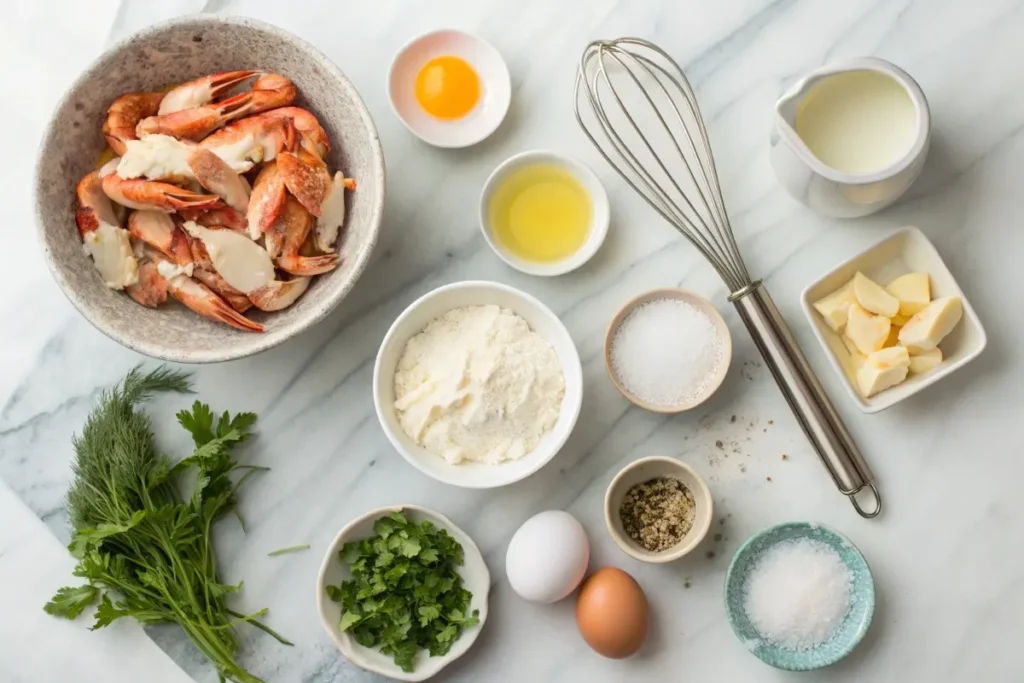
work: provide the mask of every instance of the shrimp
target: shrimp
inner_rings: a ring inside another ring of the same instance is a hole
[[[164,95],[160,93],[130,93],[121,96],[114,100],[107,110],[107,117],[102,126],[102,132],[109,145],[119,156],[123,156],[126,151],[125,143],[138,138],[137,127],[140,121],[157,113]]]
[[[111,173],[102,179],[102,189],[111,200],[126,207],[141,210],[155,210],[169,213],[183,209],[204,209],[217,208],[222,205],[221,199],[215,195],[203,195],[167,183],[137,179],[124,179],[116,173]]]
[[[155,114],[164,115],[208,104],[233,88],[259,75],[260,71],[248,70],[238,70],[208,75],[179,85],[164,94]]]
[[[308,288],[310,281],[309,277],[301,277],[286,281],[275,280],[249,294],[249,298],[257,308],[269,312],[281,310],[293,304]]]
[[[277,256],[280,244],[280,239],[272,244],[269,232],[277,220],[285,200],[286,190],[283,176],[279,173],[276,161],[270,161],[263,166],[255,181],[246,216],[249,234],[252,239],[256,240],[262,235],[267,234],[267,249],[273,259]]]
[[[141,120],[136,129],[136,134],[140,137],[153,134],[163,134],[180,139],[196,141],[202,140],[211,133],[229,122],[247,115],[253,112],[252,93],[248,91],[219,102],[180,110],[169,114],[150,116]]]
[[[169,293],[180,302],[195,312],[212,320],[226,324],[243,331],[254,332],[264,332],[262,325],[248,319],[229,305],[208,287],[197,280],[183,275],[177,275],[167,280]]]
[[[289,273],[300,276],[310,276],[325,273],[335,268],[339,262],[339,254],[332,252],[328,254],[313,256],[301,256],[300,250],[311,230],[314,222],[313,216],[293,197],[289,195],[285,200],[284,205],[273,229],[265,235],[269,253],[272,236],[281,235],[280,254],[276,261],[276,266]]]

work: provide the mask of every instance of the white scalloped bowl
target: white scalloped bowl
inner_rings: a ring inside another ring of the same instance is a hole
[[[324,628],[344,657],[362,669],[398,680],[412,682],[424,681],[439,673],[443,668],[466,653],[476,640],[487,618],[490,574],[479,549],[469,536],[444,515],[416,505],[399,505],[374,509],[353,520],[340,531],[328,549],[321,566],[317,583],[317,607]],[[410,520],[417,523],[426,520],[445,530],[463,547],[465,563],[457,570],[463,581],[463,587],[472,593],[471,609],[479,611],[479,623],[465,630],[446,655],[431,658],[424,652],[417,654],[414,672],[405,672],[395,664],[390,656],[360,645],[350,636],[339,629],[341,614],[340,604],[331,600],[326,593],[326,586],[339,584],[352,576],[338,555],[345,543],[373,536],[373,523],[379,518],[401,509]]]

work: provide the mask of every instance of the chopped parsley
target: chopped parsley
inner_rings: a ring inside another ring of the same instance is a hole
[[[463,548],[446,530],[438,528],[428,521],[413,524],[401,510],[375,520],[373,537],[346,543],[339,554],[351,573],[352,579],[325,588],[329,597],[342,605],[340,628],[365,647],[380,647],[380,652],[392,656],[397,666],[408,672],[414,671],[414,659],[420,650],[427,650],[432,657],[446,654],[466,628],[478,623],[478,610],[470,611],[472,593],[462,587],[462,580],[455,567],[463,564]]]

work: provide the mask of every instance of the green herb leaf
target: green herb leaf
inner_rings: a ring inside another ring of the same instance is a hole
[[[51,615],[64,617],[68,619],[75,619],[87,607],[95,602],[100,592],[97,587],[87,584],[82,586],[72,587],[66,587],[59,589],[52,599],[44,606],[44,610]]]
[[[300,544],[279,549],[269,552],[268,556],[272,557],[294,552],[310,549],[310,544]]]

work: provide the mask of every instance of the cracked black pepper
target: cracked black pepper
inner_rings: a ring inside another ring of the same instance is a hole
[[[626,534],[635,542],[649,552],[658,552],[666,550],[678,544],[693,526],[695,504],[693,493],[677,478],[658,477],[634,485],[627,492],[620,506],[619,513]]]

